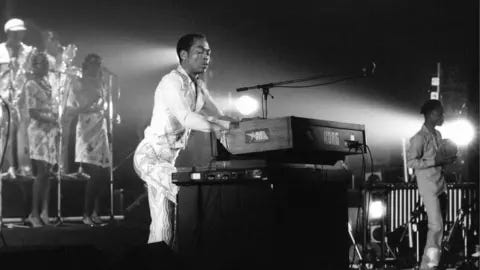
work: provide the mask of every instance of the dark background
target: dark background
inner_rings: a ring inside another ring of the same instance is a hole
[[[91,51],[102,55],[106,67],[119,75],[122,92],[120,108],[123,121],[115,129],[115,162],[119,162],[133,150],[138,142],[137,133],[149,120],[153,104],[153,93],[158,82],[164,74],[177,64],[175,49],[176,42],[181,35],[191,32],[201,32],[207,35],[213,53],[212,63],[206,75],[210,90],[221,106],[231,114],[232,100],[239,96],[234,89],[239,87],[311,76],[317,74],[344,73],[359,70],[370,61],[374,60],[377,66],[375,77],[352,80],[327,86],[304,89],[271,89],[275,98],[269,101],[269,117],[276,117],[289,115],[362,124],[366,126],[367,141],[373,150],[374,160],[378,167],[400,168],[401,164],[401,139],[410,137],[421,127],[422,117],[418,112],[421,105],[429,96],[431,77],[436,75],[436,62],[442,62],[442,93],[454,92],[468,103],[468,118],[478,124],[478,0],[455,1],[437,0],[413,1],[376,0],[296,1],[188,1],[183,0],[153,1],[142,0],[130,1],[38,1],[18,0],[1,2],[2,22],[13,16],[25,19],[29,27],[27,42],[35,45],[39,44],[39,31],[48,27],[59,32],[63,44],[75,43],[79,48],[77,64]],[[470,177],[474,181],[478,173],[478,138],[468,149],[467,161],[475,168]],[[354,170],[358,168],[358,157],[349,160]],[[259,99],[261,93],[253,91],[247,94]],[[129,160],[125,166],[131,167]]]

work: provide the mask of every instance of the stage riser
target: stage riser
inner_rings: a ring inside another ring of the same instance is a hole
[[[4,181],[2,187],[2,218],[9,220],[16,220],[25,218],[31,212],[32,188],[33,180],[24,180],[18,181],[12,180]],[[72,181],[62,181],[62,217],[83,217],[84,198],[86,183],[84,180]],[[57,182],[52,180],[51,185],[50,196],[49,215],[54,218],[57,214]],[[115,190],[114,195],[114,215],[123,215],[124,205],[123,190]],[[101,198],[101,215],[109,215],[109,194],[107,188]]]

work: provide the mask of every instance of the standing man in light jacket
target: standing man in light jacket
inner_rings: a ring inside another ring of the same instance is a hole
[[[427,100],[421,108],[421,112],[424,116],[425,122],[421,129],[410,140],[410,145],[407,152],[407,156],[408,166],[414,169],[416,177],[419,193],[423,200],[428,218],[428,226],[427,239],[421,264],[420,269],[436,269],[440,261],[441,249],[441,245],[443,234],[443,223],[447,201],[447,190],[443,172],[443,167],[455,161],[456,156],[447,156],[442,149],[442,137],[439,131],[434,128],[437,126],[441,126],[444,120],[442,104],[437,100]]]

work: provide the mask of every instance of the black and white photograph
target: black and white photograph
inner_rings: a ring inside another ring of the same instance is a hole
[[[304,0],[290,1],[248,0],[0,0],[0,269],[50,269],[115,270],[119,269],[232,270],[322,269],[329,270],[471,270],[480,268],[479,196],[480,9],[478,0]]]

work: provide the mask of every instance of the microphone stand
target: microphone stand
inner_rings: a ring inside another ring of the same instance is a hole
[[[68,98],[71,92],[71,88],[67,86],[70,79],[68,78],[69,74],[65,71],[56,71],[58,78],[59,82],[58,89],[58,117],[57,121],[59,126],[59,141],[57,155],[58,159],[57,161],[58,165],[57,178],[57,215],[55,225],[58,226],[64,224],[62,214],[62,205],[61,200],[62,194],[61,190],[62,186],[62,177],[68,176],[64,170],[65,168],[63,153],[63,148],[64,140],[63,142],[64,130],[62,121],[64,115],[66,111]]]
[[[117,75],[105,67],[103,67],[103,71],[107,74],[108,78],[108,88],[107,93],[108,97],[108,108],[107,131],[108,132],[107,136],[109,152],[109,158],[110,162],[109,167],[109,175],[110,197],[110,212],[109,214],[110,218],[110,222],[114,222],[114,182],[113,151],[113,141],[114,131],[113,127],[114,123],[114,113],[115,115],[114,109],[113,84],[114,76],[116,79]],[[119,94],[119,89],[117,89],[117,90]]]
[[[362,72],[359,76],[355,71],[355,73],[345,74],[323,74],[307,77],[306,78],[289,80],[277,82],[262,84],[253,86],[237,88],[236,91],[241,92],[256,89],[262,89],[262,117],[266,119],[268,116],[268,97],[274,98],[270,93],[270,89],[276,87],[281,87],[287,85],[296,83],[312,81],[324,78],[342,76],[352,76],[352,78],[357,78],[366,77],[370,75],[373,75],[376,67],[375,63],[371,62],[369,67],[362,67]]]
[[[58,91],[59,98],[58,99],[59,103],[58,105],[59,111],[57,120],[59,127],[59,142],[58,157],[57,164],[58,162],[57,179],[57,219],[56,224],[57,226],[63,224],[62,213],[61,193],[62,181],[62,173],[64,168],[62,151],[63,149],[63,133],[64,135],[63,129],[62,118],[65,111],[66,106],[66,101],[68,97],[70,91],[66,88],[62,89],[65,85],[61,85]],[[67,93],[62,93],[63,91],[67,91]]]

